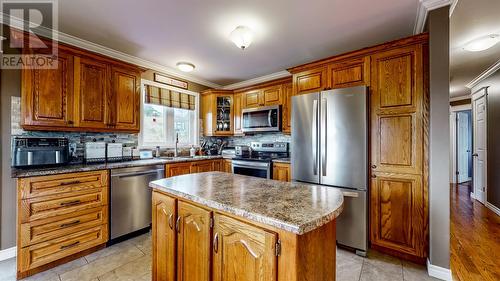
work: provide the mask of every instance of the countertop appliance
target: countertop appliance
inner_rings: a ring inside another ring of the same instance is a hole
[[[90,163],[96,163],[105,162],[106,160],[106,143],[104,142],[86,142],[85,145],[84,158],[85,156],[85,162]]]
[[[111,170],[111,187],[110,210],[110,234],[111,244],[150,227],[152,220],[152,211],[151,206],[152,194],[152,190],[149,186],[149,182],[159,179],[164,178],[164,165],[155,165],[151,166],[146,166]]]
[[[28,137],[14,137],[12,141],[12,147],[13,153],[11,166],[14,167],[50,166],[57,165],[62,165],[67,163],[70,161],[69,142],[67,138],[50,138]]]
[[[344,210],[337,221],[337,243],[356,249],[358,255],[366,255],[368,239],[367,198],[368,175],[367,171],[368,161],[368,118],[367,111],[368,95],[366,86],[360,86],[351,88],[337,89],[292,97],[292,144],[291,163],[293,180],[308,183],[325,185],[341,189],[344,194]]]
[[[122,161],[123,159],[123,144],[121,143],[107,143],[106,158],[107,162]]]
[[[232,161],[232,171],[234,174],[238,174],[258,177],[270,179],[272,178],[272,159],[287,158],[289,157],[288,147],[289,149],[288,143],[282,142],[252,142],[250,146],[251,148],[251,152],[245,155],[235,156]]]
[[[239,145],[235,146],[235,156],[244,157],[246,157],[250,155],[250,146],[246,145]]]
[[[242,112],[242,130],[244,133],[255,132],[275,132],[280,131],[281,127],[281,114],[280,105],[270,106],[253,108],[243,109]]]

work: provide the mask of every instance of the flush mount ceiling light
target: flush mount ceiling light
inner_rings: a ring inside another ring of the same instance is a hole
[[[500,40],[500,35],[496,34],[491,34],[481,37],[477,38],[471,41],[464,46],[464,49],[471,52],[477,52],[485,50],[490,48],[497,44]]]
[[[178,62],[176,65],[178,69],[184,72],[190,72],[194,70],[195,69],[195,65],[187,62]]]
[[[253,38],[253,33],[251,29],[245,26],[239,26],[230,33],[230,40],[239,48],[243,50],[244,50],[249,47],[252,42]]]

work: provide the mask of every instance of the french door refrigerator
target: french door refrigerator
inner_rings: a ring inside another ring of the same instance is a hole
[[[291,154],[292,176],[293,180],[307,183],[324,185],[341,189],[344,195],[344,209],[337,221],[337,243],[353,248],[360,255],[366,255],[368,240],[367,233],[368,229],[367,210],[367,191],[368,179],[367,172],[368,160],[367,156],[368,152],[368,92],[366,86],[358,86],[349,88],[337,89],[315,93],[292,96],[292,131]]]

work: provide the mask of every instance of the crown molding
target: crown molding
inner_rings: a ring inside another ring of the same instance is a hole
[[[277,79],[291,76],[291,75],[288,71],[284,70],[285,71],[281,71],[266,75],[251,79],[236,83],[224,86],[222,89],[232,90],[242,88],[269,81]]]
[[[37,35],[53,38],[59,42],[70,45],[103,55],[135,65],[156,71],[182,79],[209,87],[214,88],[220,88],[221,85],[183,73],[172,68],[147,60],[112,49],[86,40],[59,31],[41,27]],[[25,21],[21,19],[2,13],[1,16],[1,22],[6,25],[25,31],[24,26]]]
[[[471,89],[476,86],[481,82],[492,75],[493,74],[498,70],[500,69],[500,60],[499,60],[496,62],[491,66],[470,82],[465,86],[470,89]]]
[[[427,17],[428,12],[448,5],[452,4],[453,0],[419,0],[418,3],[416,21],[415,19],[415,24],[413,33],[416,34],[422,33],[424,30],[425,24]]]

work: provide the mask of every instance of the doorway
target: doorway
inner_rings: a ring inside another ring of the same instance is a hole
[[[457,145],[456,148],[456,159],[457,167],[456,171],[457,183],[464,183],[472,180],[473,167],[472,166],[472,110],[466,110],[457,112],[456,117],[456,123],[457,121],[456,130]]]

